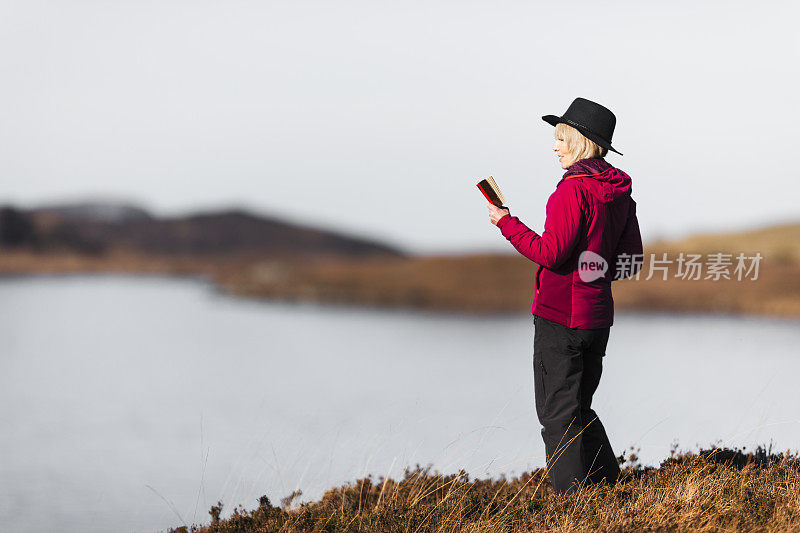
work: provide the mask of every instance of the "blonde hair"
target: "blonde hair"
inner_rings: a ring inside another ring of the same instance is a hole
[[[565,141],[570,158],[572,158],[572,164],[582,159],[589,158],[605,157],[608,151],[606,148],[600,146],[583,135],[575,128],[563,123],[558,123],[555,127],[555,138]]]

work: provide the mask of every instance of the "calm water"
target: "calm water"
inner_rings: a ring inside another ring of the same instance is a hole
[[[544,463],[543,448],[534,411],[531,368],[533,327],[530,316],[468,318],[444,315],[253,302],[220,295],[201,282],[163,278],[111,276],[107,277],[9,278],[0,281],[0,480],[0,523],[10,531],[160,531],[186,523],[208,523],[208,508],[217,501],[254,507],[259,496],[266,493],[275,503],[297,488],[308,498],[317,498],[326,489],[368,474],[398,476],[407,465],[430,464],[443,473],[465,468],[474,476],[516,474]],[[800,323],[792,321],[686,316],[619,314],[610,336],[603,378],[595,403],[618,454],[631,446],[639,447],[645,463],[658,463],[676,440],[683,449],[714,443],[749,446],[773,441],[779,449],[800,449],[798,394]]]

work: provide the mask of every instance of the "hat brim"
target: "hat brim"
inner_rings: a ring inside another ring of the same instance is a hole
[[[579,125],[569,122],[558,116],[552,115],[546,115],[541,118],[550,125],[555,126],[560,123],[563,123],[575,128],[583,135],[600,146],[621,155],[624,155],[614,148],[612,146],[609,142],[585,128]]]

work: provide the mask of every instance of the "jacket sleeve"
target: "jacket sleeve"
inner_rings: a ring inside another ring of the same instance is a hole
[[[505,238],[510,241],[519,253],[543,267],[550,269],[557,267],[570,257],[579,238],[582,225],[583,214],[581,206],[582,200],[577,184],[565,180],[556,189],[547,202],[544,232],[540,235],[530,229],[516,217],[507,214],[499,220],[497,224]]]
[[[636,214],[636,203],[632,198],[630,201],[631,206],[626,224],[614,253],[612,267],[613,269],[612,280],[624,279],[638,273],[642,265],[642,260],[643,248],[638,221]],[[626,261],[625,268],[620,269],[619,258],[622,253],[632,257]],[[623,272],[624,276],[618,277]]]

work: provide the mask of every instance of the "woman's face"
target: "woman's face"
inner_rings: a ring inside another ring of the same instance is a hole
[[[558,157],[558,161],[561,165],[561,168],[566,169],[574,162],[570,160],[569,153],[567,149],[567,143],[556,135],[556,141],[553,145],[553,150]]]
[[[563,138],[556,137],[555,142],[553,148],[557,155],[560,164],[562,169],[566,169],[574,163],[570,159],[566,143]]]

